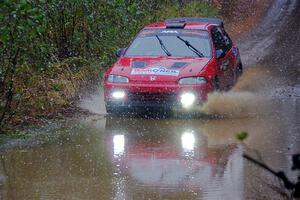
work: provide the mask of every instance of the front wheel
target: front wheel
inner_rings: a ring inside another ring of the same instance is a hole
[[[220,89],[219,81],[218,77],[215,77],[212,82],[213,90],[214,91],[219,91]]]

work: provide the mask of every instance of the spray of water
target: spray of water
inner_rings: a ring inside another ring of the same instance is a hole
[[[228,92],[221,93],[215,92],[209,95],[208,100],[202,107],[201,105],[200,111],[207,114],[228,117],[236,118],[253,116],[260,115],[270,114],[272,111],[272,106],[270,98],[265,95],[264,92],[268,86],[268,81],[270,76],[270,72],[269,72],[262,66],[250,66],[240,78],[236,85]]]
[[[92,92],[92,94],[87,95],[83,98],[81,100],[79,104],[79,107],[83,109],[87,110],[92,113],[103,115],[106,114],[106,110],[105,107],[103,90],[102,88],[98,88],[96,91]]]

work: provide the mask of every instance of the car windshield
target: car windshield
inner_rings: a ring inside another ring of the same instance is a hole
[[[207,31],[193,30],[159,29],[155,30],[145,30],[140,33],[132,43],[126,52],[125,56],[165,56],[188,57],[206,57],[211,58],[212,55],[211,50],[211,45],[208,32]]]

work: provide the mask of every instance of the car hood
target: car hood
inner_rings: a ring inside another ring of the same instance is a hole
[[[156,82],[177,81],[179,78],[184,77],[195,76],[199,74],[203,68],[207,65],[211,58],[188,58],[166,57],[153,57],[149,58],[141,57],[121,57],[115,64],[110,72],[111,74],[120,75],[128,77],[131,82]]]

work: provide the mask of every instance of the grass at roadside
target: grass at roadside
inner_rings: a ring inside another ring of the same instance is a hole
[[[14,118],[14,123],[26,123],[22,117],[25,112],[28,120],[30,117],[33,121],[35,118],[47,116],[49,117],[57,113],[57,108],[62,108],[66,106],[71,106],[77,98],[82,89],[96,82],[101,74],[103,69],[97,64],[82,58],[70,58],[58,63],[49,65],[47,69],[38,73],[29,71],[28,69],[21,68],[19,79],[16,80],[16,89],[20,94],[19,105],[23,105],[18,108],[19,115],[19,119]]]

